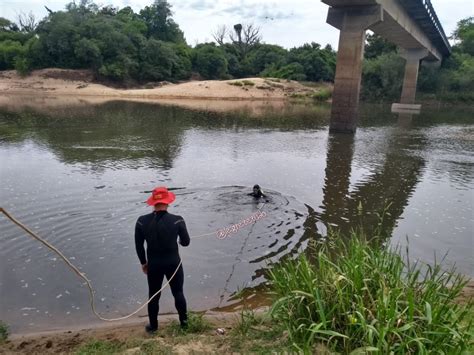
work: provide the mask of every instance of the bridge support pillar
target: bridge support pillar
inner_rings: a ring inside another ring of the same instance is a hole
[[[330,125],[330,132],[335,132],[354,133],[357,126],[359,98],[366,29],[374,24],[383,20],[383,8],[379,5],[371,6],[359,6],[339,8],[330,8],[327,17],[327,22],[340,30],[340,34],[337,61]]]
[[[413,105],[415,102],[417,88],[417,84],[420,62],[424,58],[428,56],[428,50],[424,49],[405,49],[401,52],[401,56],[406,59],[406,63],[404,79],[401,97],[401,103],[404,104]]]

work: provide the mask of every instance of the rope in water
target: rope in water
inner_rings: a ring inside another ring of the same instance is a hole
[[[167,287],[175,276],[182,264],[182,260],[181,259],[177,267],[171,276],[159,290],[142,305],[138,309],[127,315],[116,318],[106,318],[100,315],[96,309],[95,300],[95,293],[91,281],[58,249],[53,245],[39,236],[9,213],[4,208],[0,207],[0,212],[4,214],[11,221],[22,229],[28,234],[58,255],[75,274],[80,278],[84,280],[89,292],[90,307],[94,315],[99,319],[103,321],[110,322],[118,321],[127,319],[138,313],[143,309],[159,294]],[[215,234],[215,232],[203,234],[192,237],[191,239],[194,239]],[[263,208],[265,202],[259,209]]]

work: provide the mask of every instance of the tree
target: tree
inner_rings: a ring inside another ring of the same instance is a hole
[[[242,59],[246,56],[251,49],[261,41],[260,27],[256,26],[253,24],[235,24],[234,27],[234,33],[229,30],[229,36],[231,43],[235,45]]]
[[[7,40],[0,43],[0,70],[13,69],[15,64],[15,58],[23,54],[24,49],[21,43],[15,41]]]
[[[370,59],[375,58],[383,54],[389,53],[396,52],[397,48],[395,45],[386,40],[382,37],[376,34],[370,34],[366,36],[365,54],[365,58]]]
[[[386,53],[376,57],[365,61],[363,69],[362,82],[362,97],[369,100],[376,100],[389,99],[396,100],[400,98],[405,62],[397,53]]]
[[[23,32],[27,32],[27,33],[36,31],[35,30],[38,25],[38,23],[35,16],[32,12],[27,13],[21,12],[17,17],[17,21],[19,25],[20,30]]]
[[[12,25],[14,25],[11,21],[5,18],[0,17],[0,31],[11,31],[12,29]]]
[[[102,66],[103,60],[102,56],[101,51],[98,44],[93,40],[85,38],[81,38],[75,45],[74,52],[78,59],[82,62],[85,67],[91,68],[96,71]]]
[[[213,31],[212,35],[215,41],[218,45],[223,46],[228,35],[228,30],[226,25],[220,25]]]
[[[454,32],[452,37],[457,43],[455,48],[460,50],[460,51],[468,54],[474,57],[474,17],[469,17],[458,22],[457,28]]]
[[[259,44],[254,47],[248,55],[246,63],[246,73],[253,76],[259,74],[263,71],[268,67],[272,65],[280,67],[286,64],[288,54],[287,50],[277,45],[263,44]]]
[[[172,18],[171,5],[165,0],[155,0],[152,6],[147,6],[142,10],[140,12],[139,16],[144,21],[147,26],[147,37],[152,37],[159,40],[177,43],[181,43],[185,42],[184,35]]]
[[[293,62],[300,63],[304,68],[304,73],[306,77],[306,80],[313,81],[333,81],[334,79],[336,62],[336,53],[329,47],[322,49],[320,45],[314,42],[310,44],[304,44],[303,46],[291,49],[289,53],[288,62]]]
[[[220,48],[216,47],[214,43],[204,43],[206,44],[201,44],[195,47],[193,53],[193,66],[194,70],[198,72],[203,78],[208,79],[220,79],[225,78],[228,73],[228,63],[224,51]]]

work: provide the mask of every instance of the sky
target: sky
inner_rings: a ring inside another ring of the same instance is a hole
[[[339,31],[325,23],[328,6],[318,0],[173,0],[169,0],[174,14],[174,18],[184,32],[187,42],[191,45],[213,40],[212,33],[221,25],[227,25],[231,27],[237,23],[252,23],[260,27],[264,43],[278,44],[284,47],[289,48],[312,42],[316,42],[322,45],[330,44],[337,49]],[[20,12],[32,12],[38,18],[42,18],[47,15],[44,5],[55,11],[64,9],[69,0],[0,0],[0,16],[14,21]],[[474,16],[474,0],[431,0],[447,35],[451,35],[458,21],[469,16]],[[130,6],[136,11],[150,4],[154,0],[94,0],[99,5],[113,5],[120,8]]]

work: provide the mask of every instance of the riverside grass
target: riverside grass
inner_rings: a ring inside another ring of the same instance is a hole
[[[276,322],[284,324],[293,347],[297,352],[311,353],[318,344],[325,344],[330,350],[345,354],[429,354],[468,354],[473,352],[473,303],[470,299],[467,304],[459,304],[455,300],[460,294],[467,281],[453,270],[444,271],[438,261],[433,265],[410,264],[404,260],[400,247],[393,249],[386,246],[375,246],[355,232],[346,241],[336,233],[330,233],[329,241],[310,247],[307,252],[292,260],[288,260],[269,271],[270,287],[275,297],[275,301],[271,309],[271,315]]]

